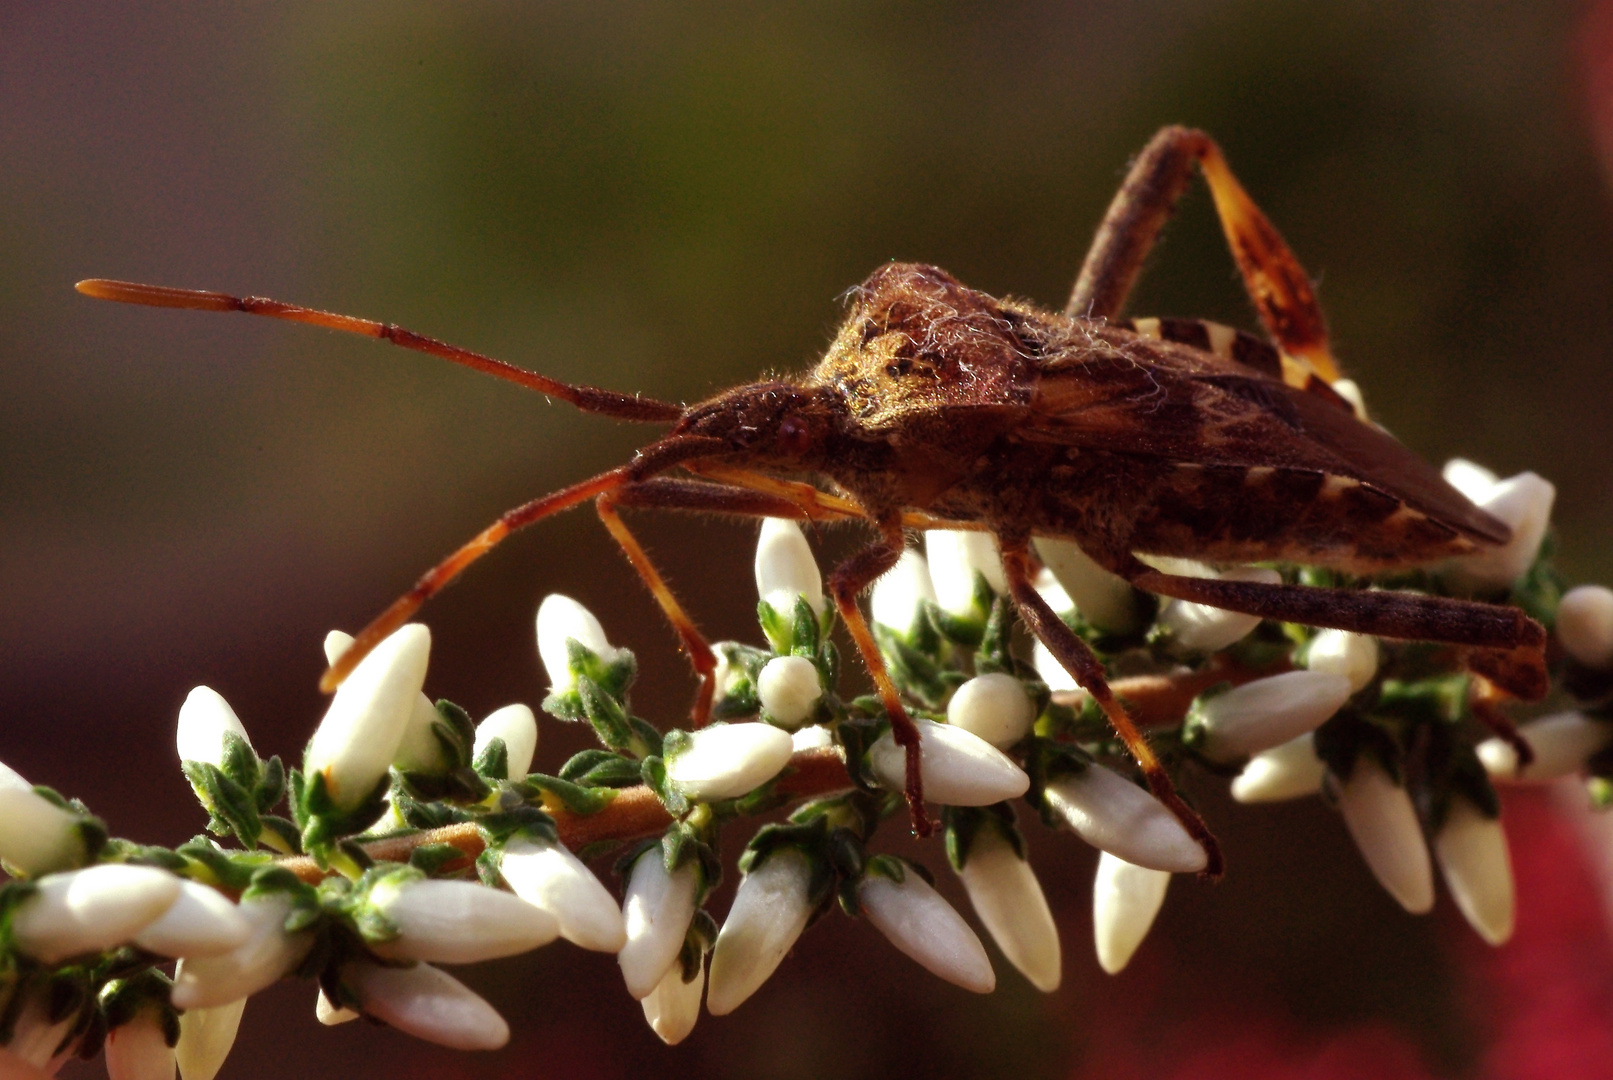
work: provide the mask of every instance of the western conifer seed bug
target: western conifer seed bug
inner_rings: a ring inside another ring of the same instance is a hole
[[[1444,482],[1438,472],[1363,417],[1331,386],[1337,375],[1320,309],[1301,265],[1231,173],[1217,145],[1201,132],[1169,126],[1143,149],[1109,208],[1062,313],[990,297],[929,266],[894,263],[881,267],[851,294],[849,314],[821,362],[807,375],[737,387],[689,407],[554,380],[385,324],[262,299],[101,280],[78,284],[91,297],[155,306],[252,313],[374,337],[486,372],[603,415],[672,426],[628,463],[515,508],[435,567],[363,631],[321,682],[331,691],[366,653],[465,568],[515,530],[589,499],[676,630],[700,680],[691,720],[701,726],[710,712],[717,659],[618,514],[626,506],[870,523],[878,536],[829,576],[832,598],[877,686],[908,763],[906,793],[916,830],[929,831],[919,771],[919,732],[907,715],[855,599],[899,559],[906,527],[974,528],[995,534],[1011,596],[1026,624],[1104,710],[1153,789],[1205,848],[1207,873],[1220,873],[1220,853],[1206,826],[1175,792],[1163,767],[1108,686],[1104,666],[1033,588],[1033,537],[1073,540],[1100,565],[1145,591],[1271,619],[1459,646],[1469,667],[1515,697],[1539,698],[1546,688],[1543,627],[1513,608],[1408,592],[1321,588],[1176,576],[1150,568],[1136,554],[1187,557],[1213,562],[1279,561],[1367,573],[1431,563],[1507,542],[1510,531]],[[1196,167],[1203,174],[1242,278],[1271,341],[1190,320],[1122,319],[1121,312],[1146,256]]]

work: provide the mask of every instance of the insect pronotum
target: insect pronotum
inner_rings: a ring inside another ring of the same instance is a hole
[[[1217,145],[1202,132],[1169,126],[1144,148],[1109,207],[1062,313],[970,290],[938,267],[894,263],[881,267],[851,294],[850,312],[821,362],[807,375],[741,386],[689,407],[558,381],[386,324],[264,299],[102,280],[77,285],[87,296],[146,305],[259,314],[378,338],[515,382],[593,413],[672,426],[625,464],[511,510],[432,569],[367,627],[321,682],[331,691],[366,653],[458,574],[515,530],[589,499],[672,624],[700,679],[691,722],[705,723],[713,700],[716,656],[619,516],[623,506],[870,523],[876,537],[829,575],[832,597],[877,687],[908,766],[906,793],[916,830],[929,831],[918,764],[919,740],[855,600],[899,559],[907,528],[972,528],[995,534],[1011,596],[1025,623],[1102,708],[1153,789],[1206,849],[1206,873],[1220,873],[1220,850],[1111,691],[1101,662],[1032,588],[1037,536],[1074,541],[1101,566],[1148,592],[1272,619],[1458,646],[1469,668],[1514,697],[1537,698],[1546,686],[1543,627],[1513,608],[1407,592],[1324,588],[1183,577],[1151,569],[1136,554],[1188,557],[1214,562],[1278,561],[1368,572],[1427,564],[1507,542],[1510,531],[1444,482],[1436,470],[1361,417],[1337,391],[1325,324],[1303,268],[1227,167]],[[1159,232],[1197,165],[1205,179],[1244,282],[1271,342],[1192,320],[1122,319],[1124,303]]]

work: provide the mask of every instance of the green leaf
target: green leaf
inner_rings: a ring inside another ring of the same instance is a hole
[[[641,762],[628,756],[602,749],[590,749],[578,753],[568,760],[559,771],[559,778],[585,787],[629,787],[641,783]]]
[[[610,804],[617,794],[615,789],[600,787],[584,787],[556,777],[535,773],[520,781],[512,782],[512,786],[527,797],[542,800],[545,794],[553,795],[571,813],[585,816],[597,813]]]

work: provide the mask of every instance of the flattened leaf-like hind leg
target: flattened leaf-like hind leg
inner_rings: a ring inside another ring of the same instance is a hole
[[[1545,628],[1516,608],[1409,592],[1328,588],[1186,577],[1159,572],[1128,556],[1098,560],[1138,588],[1160,595],[1280,621],[1345,630],[1385,637],[1433,642],[1463,647],[1465,665],[1522,701],[1540,700],[1550,688],[1544,654]]]
[[[1201,131],[1173,126],[1160,130],[1135,160],[1101,223],[1065,309],[1067,315],[1112,319],[1120,314],[1153,244],[1190,180],[1193,166],[1197,163],[1210,189],[1225,235],[1261,321],[1284,354],[1305,361],[1316,374],[1330,383],[1339,377],[1329,349],[1325,322],[1305,271],[1275,227],[1247,194],[1228,166],[1217,144]]]
[[[1206,854],[1205,876],[1219,878],[1225,869],[1218,842],[1198,814],[1181,798],[1150,744],[1110,689],[1104,667],[1079,636],[1062,621],[1032,585],[1033,561],[1026,538],[998,535],[1005,575],[1010,593],[1025,624],[1103,710],[1110,723],[1136,761],[1154,795],[1170,809]]]

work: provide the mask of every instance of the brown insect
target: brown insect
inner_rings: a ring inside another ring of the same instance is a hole
[[[712,704],[715,655],[618,515],[624,506],[871,523],[878,537],[829,576],[835,603],[876,684],[908,762],[907,794],[916,830],[928,832],[918,765],[919,737],[883,665],[855,598],[899,559],[906,528],[974,528],[996,535],[1011,596],[1028,626],[1102,707],[1154,790],[1205,847],[1211,875],[1221,866],[1210,831],[1174,791],[1165,770],[1108,686],[1103,665],[1032,588],[1034,536],[1074,541],[1100,565],[1148,592],[1278,620],[1459,646],[1469,667],[1514,696],[1538,699],[1546,688],[1543,627],[1512,608],[1405,592],[1329,589],[1183,577],[1148,568],[1134,553],[1234,562],[1273,560],[1367,572],[1425,564],[1507,542],[1510,531],[1444,482],[1434,469],[1362,417],[1330,385],[1337,375],[1319,308],[1302,267],[1203,133],[1173,126],[1160,131],[1137,158],[1103,221],[1062,314],[969,290],[937,267],[885,265],[854,291],[849,314],[823,360],[805,377],[741,386],[689,407],[555,381],[396,327],[263,299],[97,280],[77,286],[92,297],[150,305],[258,314],[376,337],[516,382],[594,413],[673,426],[626,464],[512,510],[437,566],[363,631],[321,683],[331,691],[363,656],[462,570],[515,530],[589,499],[677,631],[700,679],[692,723],[704,724]],[[1194,320],[1121,320],[1120,312],[1155,238],[1196,166],[1204,174],[1237,265],[1272,343]]]

